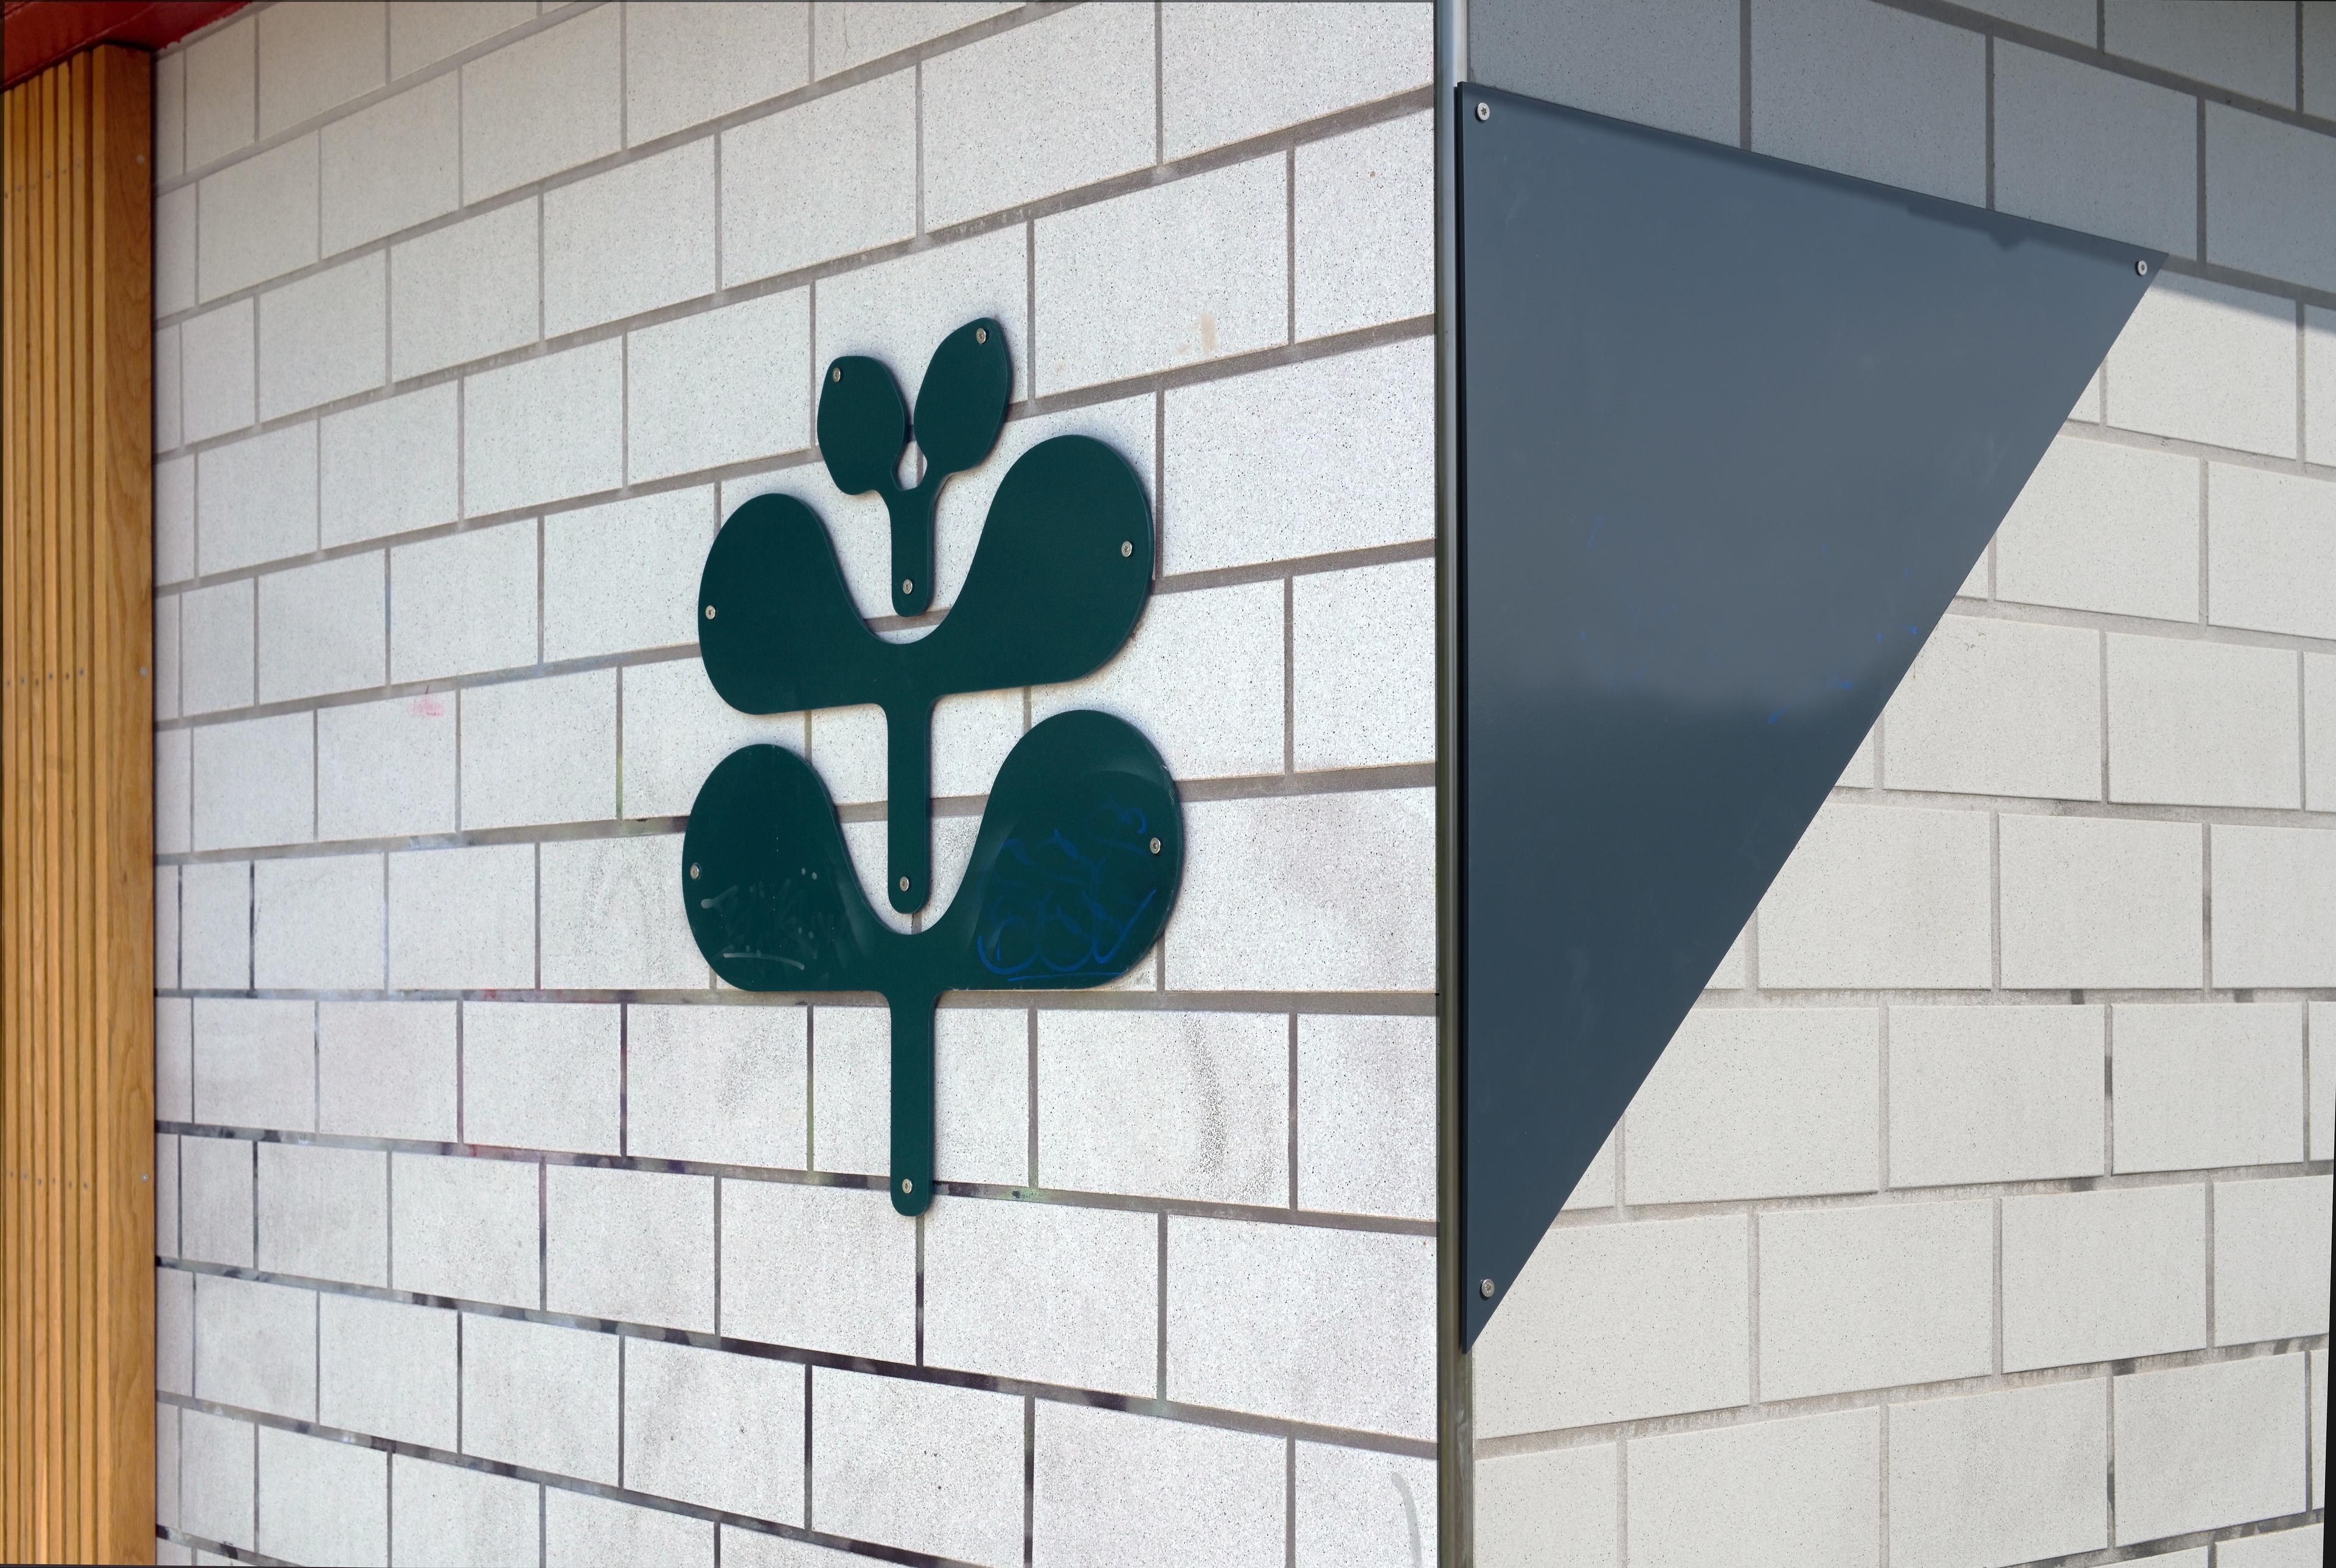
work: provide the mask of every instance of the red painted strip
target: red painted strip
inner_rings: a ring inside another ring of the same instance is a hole
[[[0,31],[5,33],[5,84],[10,87],[82,49],[105,41],[156,50],[243,6],[248,0],[8,0],[0,10]]]

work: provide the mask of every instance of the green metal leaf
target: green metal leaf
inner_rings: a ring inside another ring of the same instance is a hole
[[[920,385],[915,404],[914,436],[928,465],[927,476],[953,474],[978,466],[994,448],[1003,425],[1011,391],[1011,368],[1001,325],[984,317],[956,329],[936,348]]]
[[[822,381],[817,418],[817,435],[822,459],[835,485],[848,495],[898,490],[897,472],[909,435],[909,414],[890,370],[880,361],[861,356],[844,356],[832,361]]]
[[[684,897],[692,934],[716,974],[742,990],[806,993],[871,990],[886,998],[892,1026],[892,1203],[902,1214],[920,1213],[930,1201],[933,1162],[933,1008],[948,990],[1066,989],[1100,986],[1127,972],[1157,940],[1176,900],[1184,854],[1178,798],[1164,765],[1142,735],[1120,718],[1076,710],[1040,722],[1016,745],[997,776],[960,889],[945,914],[923,932],[899,933],[877,920],[854,878],[834,809],[819,777],[799,755],[775,745],[746,746],[716,765],[695,802],[684,842]]]

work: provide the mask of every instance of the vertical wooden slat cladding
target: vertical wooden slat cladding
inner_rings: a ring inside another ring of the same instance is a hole
[[[141,52],[104,46],[78,54],[6,93],[5,122],[5,415],[0,424],[0,1552],[12,1561],[151,1562],[153,1553],[151,585],[151,62]]]

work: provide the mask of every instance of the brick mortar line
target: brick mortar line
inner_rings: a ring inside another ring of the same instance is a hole
[[[2240,110],[2296,128],[2336,137],[2336,120],[2211,83],[2045,31],[1943,0],[1878,0],[1887,7],[1930,19],[1966,32],[1983,34],[2126,78]]]
[[[2110,445],[2201,458],[2228,467],[2239,467],[2316,479],[2336,480],[2336,463],[2297,457],[2288,457],[2231,447],[2102,422],[2068,417],[2062,422],[2059,434]],[[2299,379],[2304,375],[2306,355],[2299,342],[2297,359]],[[2299,389],[2296,404],[2301,416],[2303,398]]]
[[[1887,786],[1835,785],[1827,803],[1883,803],[1899,806],[1985,811],[2006,816],[2037,816],[2208,826],[2271,826],[2309,831],[2336,830],[2336,812],[2320,809],[2115,801],[2064,797],[1998,795]]]
[[[718,286],[711,292],[556,335],[540,336],[533,343],[460,364],[484,366],[521,360],[696,314],[702,309],[767,296],[867,267],[1074,212],[1126,196],[1265,158],[1294,156],[1295,149],[1426,111],[1432,104],[1432,90],[1422,87],[1344,107],[1306,121],[1056,192],[914,235],[761,278]],[[338,252],[154,318],[153,330],[159,332],[350,265],[469,220],[552,193],[697,141],[715,140],[731,126],[717,120],[511,188]],[[767,103],[737,122],[764,117]],[[436,375],[456,366],[420,374]]]
[[[253,1144],[275,1144],[516,1164],[686,1175],[789,1186],[878,1190],[886,1187],[885,1174],[763,1167],[654,1156],[550,1150],[156,1120],[156,1135]],[[1436,1233],[1435,1221],[1112,1193],[1037,1188],[942,1179],[934,1185],[939,1195],[1060,1208],[1242,1222],[1258,1222],[1352,1233],[1431,1237]]]
[[[679,835],[686,826],[686,814],[600,819],[584,822],[452,830],[434,833],[354,840],[333,840],[170,852],[156,857],[156,865],[238,863],[248,861],[371,854],[417,849],[502,846]],[[1294,775],[1268,774],[1176,781],[1180,799],[1186,804],[1407,791],[1433,787],[1433,764],[1415,763],[1365,768],[1330,769]],[[987,796],[934,797],[933,814],[938,818],[978,817],[986,809]],[[880,803],[851,803],[836,808],[841,822],[853,823],[885,821],[885,808]]]
[[[2250,648],[2325,655],[2336,653],[2336,638],[2320,638],[2304,634],[2273,631],[2200,621],[2185,621],[1998,598],[1983,599],[1961,596],[1952,601],[1945,614],[2023,625],[2059,627],[2222,648]],[[2336,489],[2331,489],[2331,501],[2336,501]]]
[[[2327,1349],[2324,1334],[2227,1347],[2216,1347],[2029,1370],[1799,1397],[1715,1409],[1476,1438],[1473,1449],[1477,1456],[1496,1458],[1597,1446],[1610,1442],[1642,1440],[1675,1435],[1755,1427],[1774,1421],[1955,1398],[1998,1393],[2289,1356],[2303,1360],[2310,1351]],[[2307,1515],[2316,1523],[2319,1509]]]
[[[318,548],[312,551],[173,580],[156,589],[157,595],[256,577],[287,569],[521,521],[550,518],[609,503],[816,466],[822,461],[815,441],[806,446],[513,507],[468,513],[455,520]],[[1368,350],[1434,336],[1435,317],[1424,315],[1357,328],[1019,400],[1009,405],[1007,420],[1038,418]],[[156,464],[197,456],[381,402],[447,385],[462,385],[482,371],[476,368],[433,373],[194,443],[156,455]],[[490,371],[538,356],[512,351],[519,357],[484,365]]]
[[[852,1372],[901,1381],[993,1392],[1066,1406],[1105,1409],[1213,1429],[1259,1434],[1367,1452],[1434,1458],[1434,1441],[1171,1400],[1049,1384],[989,1374],[965,1372],[709,1335],[404,1292],[207,1265],[163,1264],[192,1274],[284,1284],[310,1290],[523,1321],[579,1331],[668,1343],[840,1372]],[[306,1429],[417,1457],[435,1458],[444,1451],[220,1402],[158,1388],[158,1401],[296,1431]],[[513,1466],[500,1472],[560,1483],[577,1479]],[[457,1456],[474,1467],[503,1466],[507,1462]],[[728,1519],[717,1510],[702,1510],[696,1516]],[[694,1507],[660,1498],[674,1512]]]

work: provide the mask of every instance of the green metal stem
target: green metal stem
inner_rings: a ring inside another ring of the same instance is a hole
[[[942,482],[949,475],[931,469],[917,484],[904,489],[889,481],[880,487],[888,510],[891,544],[891,578],[890,588],[894,612],[903,618],[922,614],[930,608],[933,597],[935,504]]]
[[[935,997],[929,995],[887,997],[891,1021],[891,1199],[897,1213],[910,1217],[924,1213],[931,1202],[934,1162],[935,1086]]]
[[[930,893],[930,738],[933,702],[929,698],[906,697],[885,705],[888,746],[887,824],[888,830],[887,895],[893,910],[910,914],[925,907]]]

